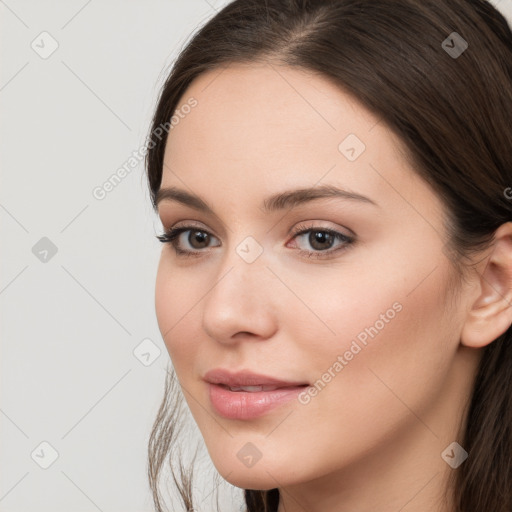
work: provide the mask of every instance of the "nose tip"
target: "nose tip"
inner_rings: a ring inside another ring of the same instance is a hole
[[[258,272],[267,270],[263,267],[257,268],[242,262],[231,268],[228,274],[218,280],[203,302],[203,328],[210,338],[231,343],[245,339],[267,339],[275,332],[276,324],[272,299],[268,293],[268,286]]]

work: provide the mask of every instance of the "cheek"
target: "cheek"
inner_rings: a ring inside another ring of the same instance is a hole
[[[325,357],[344,353],[353,347],[353,353],[358,350],[356,343],[362,348],[354,359],[361,360],[373,353],[380,358],[405,357],[412,350],[428,355],[434,353],[436,343],[441,343],[454,324],[445,295],[449,280],[450,268],[434,241],[430,252],[425,251],[415,252],[414,247],[403,242],[401,238],[372,251],[362,250],[347,259],[339,269],[311,270],[311,275],[286,276],[297,296],[304,298],[308,308],[301,304],[282,310],[288,319],[282,325],[297,325],[297,331],[303,333],[304,346],[316,360],[325,363]]]
[[[182,366],[192,359],[197,350],[198,339],[188,326],[197,312],[193,306],[199,299],[190,291],[191,287],[186,285],[185,281],[190,281],[183,277],[183,273],[172,268],[163,251],[158,268],[155,289],[155,311],[160,332],[170,357],[178,375]]]
[[[310,316],[295,313],[295,319],[300,318],[303,323],[295,323],[295,348],[308,371],[308,377],[317,394],[304,399],[298,407],[295,420],[305,427],[293,434],[295,446],[306,446],[311,467],[323,471],[333,470],[360,457],[362,451],[376,450],[405,435],[407,430],[420,423],[417,417],[425,418],[443,391],[450,367],[450,353],[456,346],[456,337],[451,335],[451,316],[443,311],[445,306],[441,297],[446,279],[440,272],[411,293],[411,288],[405,280],[401,282],[383,277],[379,285],[375,282],[367,288],[352,287],[349,279],[323,288],[322,298],[314,298],[308,304],[336,334],[332,334],[320,320],[312,320]],[[340,293],[340,285],[345,286],[344,293]]]
[[[383,272],[368,282],[359,275],[326,285],[323,293],[316,295],[310,304],[317,311],[323,322],[315,322],[317,332],[316,336],[310,331],[311,321],[303,316],[303,325],[297,324],[297,332],[305,333],[301,338],[302,357],[310,364],[310,381],[319,391],[307,404],[313,422],[323,417],[322,411],[329,410],[333,421],[325,426],[319,424],[317,428],[338,431],[355,437],[357,433],[368,439],[382,437],[408,416],[406,404],[413,410],[420,411],[428,407],[442,391],[442,386],[448,375],[452,356],[458,345],[457,320],[448,309],[444,296],[448,276],[446,267],[439,266],[431,276],[416,287],[421,280],[413,269],[402,269],[399,280],[390,272]],[[431,270],[434,265],[422,267]],[[336,333],[329,332],[326,325]]]

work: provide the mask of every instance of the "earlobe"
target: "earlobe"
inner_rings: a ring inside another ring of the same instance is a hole
[[[480,294],[469,310],[461,335],[461,343],[472,348],[481,348],[491,343],[507,330],[512,325],[512,222],[506,222],[496,231],[490,254],[486,257],[479,281],[480,287]]]

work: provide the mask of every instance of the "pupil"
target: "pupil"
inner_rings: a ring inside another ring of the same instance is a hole
[[[321,247],[316,247],[318,241],[321,244],[329,241],[330,233],[323,232],[319,231],[316,232],[312,232],[310,236],[310,242],[312,247],[320,249],[324,249],[325,247],[321,245],[319,246]]]
[[[199,242],[199,243],[204,242],[208,242],[208,234],[203,232],[197,231],[195,232],[191,232],[192,239]],[[193,242],[191,245],[194,246]]]

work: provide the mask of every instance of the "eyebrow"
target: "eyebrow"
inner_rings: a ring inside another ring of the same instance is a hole
[[[265,199],[262,205],[262,210],[266,213],[274,212],[288,208],[292,208],[311,201],[322,198],[338,198],[370,204],[378,206],[372,199],[354,192],[349,191],[338,188],[332,185],[323,185],[318,187],[294,189],[275,194]],[[202,212],[215,215],[213,209],[208,203],[198,196],[176,187],[159,188],[156,194],[154,203],[156,208],[163,201],[175,201]]]

